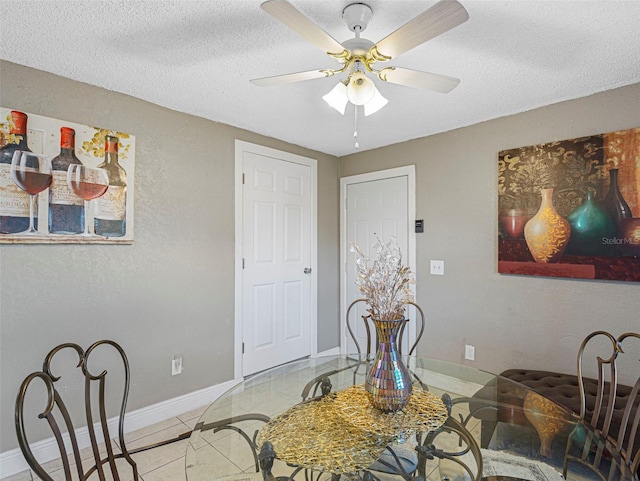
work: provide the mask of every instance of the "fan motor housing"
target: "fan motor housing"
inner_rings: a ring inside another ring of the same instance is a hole
[[[374,44],[372,41],[364,38],[352,38],[342,42],[342,46],[349,51],[352,55],[361,56],[365,56],[369,51]]]

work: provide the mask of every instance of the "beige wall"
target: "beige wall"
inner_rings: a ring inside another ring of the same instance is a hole
[[[421,355],[462,362],[464,343],[476,345],[476,366],[494,372],[518,366],[573,372],[578,341],[593,329],[604,328],[617,332],[640,329],[640,284],[508,276],[496,274],[497,154],[502,149],[640,126],[640,84],[421,139],[338,159],[235,128],[179,113],[130,97],[9,63],[0,61],[0,102],[3,106],[67,120],[129,132],[136,136],[136,239],[132,246],[0,245],[0,453],[16,446],[12,423],[15,394],[24,375],[38,368],[44,352],[57,343],[71,340],[86,345],[99,338],[117,339],[128,350],[134,371],[129,409],[135,409],[228,380],[233,376],[233,190],[234,142],[236,138],[318,159],[318,276],[319,351],[338,344],[338,177],[415,163],[417,175],[417,218],[425,220],[425,233],[417,236],[418,266],[418,301],[426,310],[429,328],[420,346]],[[176,378],[169,375],[170,357],[177,352],[184,354],[185,372]],[[445,259],[445,277],[428,276],[428,259]],[[68,298],[77,295],[73,309]]]
[[[73,341],[85,347],[101,337],[119,341],[128,353],[133,373],[129,411],[233,379],[234,283],[234,140],[239,139],[317,159],[318,173],[318,326],[318,350],[325,350],[338,345],[338,159],[229,126],[173,111],[134,98],[6,62],[0,62],[0,102],[2,106],[51,117],[130,133],[136,136],[136,221],[135,242],[130,246],[78,245],[0,245],[0,426],[0,453],[17,446],[12,420],[14,401],[20,382],[30,372],[40,368],[44,355],[57,343]],[[174,353],[183,354],[184,374],[171,378],[169,364]]]
[[[640,331],[640,284],[632,283],[499,275],[497,271],[497,157],[499,150],[636,127],[640,127],[640,84],[630,86],[433,136],[340,158],[341,177],[411,164],[416,164],[417,186],[417,219],[424,219],[425,233],[417,235],[417,301],[425,310],[428,320],[427,332],[419,347],[419,355],[466,363],[463,358],[465,343],[476,346],[476,361],[471,364],[496,373],[515,366],[574,372],[579,340],[595,329],[608,329],[617,335],[628,330]],[[429,275],[429,259],[444,259],[445,277]]]

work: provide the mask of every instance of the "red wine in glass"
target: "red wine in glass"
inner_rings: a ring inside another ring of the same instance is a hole
[[[47,189],[51,185],[52,179],[52,175],[39,172],[23,171],[16,171],[13,180],[21,189],[31,195],[35,195]]]
[[[11,176],[16,185],[21,189],[29,194],[30,214],[29,229],[18,234],[34,235],[39,233],[34,227],[35,209],[35,196],[50,187],[52,180],[50,161],[44,156],[30,152],[16,150],[13,155],[11,165]]]
[[[97,198],[103,195],[108,189],[108,185],[104,185],[95,183],[87,182],[78,182],[76,183],[72,183],[72,189],[75,194],[83,199],[87,201]]]
[[[90,201],[100,197],[107,192],[109,185],[109,179],[106,169],[89,167],[81,164],[73,164],[69,166],[67,173],[67,182],[68,186],[76,195],[84,200],[85,207],[84,226],[84,232],[80,235],[85,236],[94,236],[89,231],[89,209]]]

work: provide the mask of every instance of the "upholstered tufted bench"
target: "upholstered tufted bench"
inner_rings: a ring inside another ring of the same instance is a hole
[[[545,371],[521,369],[512,369],[502,372],[500,376],[486,385],[473,396],[470,406],[472,411],[477,410],[476,417],[481,420],[481,441],[482,447],[488,447],[498,422],[534,427],[538,433],[541,443],[540,453],[544,456],[550,456],[550,445],[555,431],[533,425],[527,417],[523,408],[524,391],[521,385],[525,385],[545,397],[566,408],[576,414],[580,414],[580,396],[577,376]],[[597,381],[592,379],[585,379],[587,417],[592,416],[597,388]],[[630,386],[618,385],[616,406],[626,406],[626,400],[632,391]],[[623,409],[617,409],[613,414],[611,432],[618,433],[623,415]],[[498,411],[481,410],[483,399],[497,401],[499,405]],[[637,432],[635,443],[640,443],[640,432]]]

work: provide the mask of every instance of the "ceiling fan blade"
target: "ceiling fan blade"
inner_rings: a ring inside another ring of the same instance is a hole
[[[381,70],[378,75],[381,80],[400,85],[421,89],[436,91],[442,93],[448,93],[460,83],[459,79],[447,76],[397,67],[390,67]]]
[[[470,17],[467,11],[457,0],[442,0],[437,3],[375,44],[374,48],[381,57],[379,60],[386,60],[393,58],[463,23]]]
[[[320,70],[315,70],[293,73],[281,75],[250,80],[251,83],[258,86],[271,86],[294,82],[314,79],[326,77],[333,75],[333,70]]]
[[[341,44],[316,24],[285,0],[269,0],[261,3],[261,8],[282,23],[297,33],[305,39],[330,55],[338,58],[345,57],[348,53]]]

